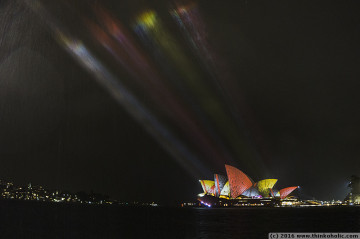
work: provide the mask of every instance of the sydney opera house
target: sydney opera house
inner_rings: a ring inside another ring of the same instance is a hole
[[[275,189],[274,186],[278,179],[265,179],[255,182],[241,170],[229,165],[225,165],[227,177],[219,174],[214,174],[214,180],[199,180],[204,192],[198,195],[198,200],[204,205],[209,206],[274,206],[283,204],[294,199],[290,195],[298,186],[287,187],[279,190]]]

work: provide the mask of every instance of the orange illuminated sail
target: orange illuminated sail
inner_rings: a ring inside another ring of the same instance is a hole
[[[292,186],[294,187],[288,187],[280,190],[280,197],[281,199],[285,199],[291,192],[298,188],[297,186]]]
[[[225,165],[226,170],[229,182],[230,190],[230,194],[231,198],[236,198],[250,188],[253,184],[252,180],[244,173],[240,170],[234,167],[229,165]]]

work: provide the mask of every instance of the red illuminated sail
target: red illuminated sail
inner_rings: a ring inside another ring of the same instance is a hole
[[[253,184],[252,180],[244,173],[240,170],[234,167],[229,165],[225,165],[226,171],[227,173],[230,186],[230,194],[231,198],[236,198],[250,188]]]
[[[291,192],[298,188],[297,186],[292,186],[294,187],[288,187],[280,190],[280,197],[281,199],[285,199]]]
[[[215,185],[214,185],[210,188],[209,193],[214,195],[215,193]]]

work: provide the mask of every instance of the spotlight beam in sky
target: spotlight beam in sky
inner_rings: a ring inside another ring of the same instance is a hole
[[[187,147],[183,144],[140,103],[132,93],[128,91],[124,85],[101,63],[81,41],[71,36],[64,29],[61,25],[56,22],[42,5],[40,1],[34,0],[24,0],[25,4],[38,15],[41,19],[46,20],[50,31],[63,48],[69,52],[72,57],[82,65],[85,69],[91,73],[100,85],[107,89],[117,102],[123,106],[130,114],[134,118],[167,150],[171,153],[181,166],[183,166],[189,174],[196,178],[200,176],[209,174],[208,170],[197,158]]]

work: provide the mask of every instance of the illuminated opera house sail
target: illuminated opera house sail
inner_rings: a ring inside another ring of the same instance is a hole
[[[278,180],[276,179],[264,179],[257,182],[254,182],[250,177],[240,170],[230,165],[225,165],[227,177],[219,174],[214,174],[214,180],[199,180],[203,190],[203,193],[199,194],[199,201],[208,206],[216,204],[218,202],[226,202],[223,204],[245,202],[259,202],[259,200],[266,201],[278,201],[287,199],[294,190],[298,188],[298,186],[287,187],[279,190],[275,189],[274,187]]]

